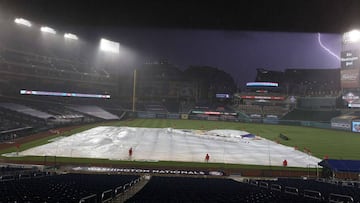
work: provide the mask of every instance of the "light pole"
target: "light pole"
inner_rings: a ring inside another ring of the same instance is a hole
[[[136,79],[137,73],[136,68],[133,73],[133,90],[132,105],[132,112],[135,112],[136,108],[135,106],[136,94]]]
[[[355,43],[359,41],[360,41],[360,31],[358,30],[352,30],[343,34],[343,44],[351,43]]]

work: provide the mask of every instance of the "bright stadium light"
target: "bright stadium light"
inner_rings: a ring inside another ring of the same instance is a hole
[[[102,38],[100,42],[100,50],[106,52],[119,53],[119,43],[117,42],[112,41]]]
[[[360,31],[358,30],[354,30],[344,33],[343,38],[343,42],[346,43],[355,43],[359,41],[360,41]]]
[[[52,28],[44,26],[43,27],[42,26],[40,30],[43,32],[52,34],[56,34],[56,31]]]
[[[31,27],[32,26],[31,22],[25,19],[21,18],[17,18],[13,21],[17,24],[24,25],[24,26]]]
[[[68,39],[77,40],[78,40],[78,39],[77,35],[70,33],[65,33],[64,36],[64,38]]]

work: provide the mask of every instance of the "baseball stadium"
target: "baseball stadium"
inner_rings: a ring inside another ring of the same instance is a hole
[[[5,202],[161,202],[360,202],[360,135],[360,67],[359,58],[360,32],[356,30],[347,32],[341,36],[341,46],[339,67],[325,68],[296,68],[286,67],[282,70],[258,67],[254,69],[256,76],[245,81],[240,81],[232,74],[214,65],[191,65],[182,68],[174,59],[132,56],[131,37],[128,43],[117,42],[117,38],[113,36],[97,39],[68,32],[66,26],[52,27],[46,26],[41,22],[20,17],[4,12],[0,18],[0,203]]]

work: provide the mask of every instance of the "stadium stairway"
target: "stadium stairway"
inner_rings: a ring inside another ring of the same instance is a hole
[[[151,176],[149,175],[143,175],[140,179],[140,181],[136,183],[135,183],[128,189],[122,193],[121,194],[119,197],[113,199],[112,202],[113,203],[123,203],[125,202],[132,197],[137,193],[148,183],[151,178]]]

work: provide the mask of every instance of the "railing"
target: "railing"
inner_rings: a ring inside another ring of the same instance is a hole
[[[354,202],[353,197],[346,195],[344,195],[332,193],[329,196],[329,202],[332,203],[350,203]]]
[[[118,197],[124,192],[123,187],[124,186],[118,186],[120,187],[116,187],[114,191],[114,195],[116,199]]]
[[[15,177],[12,175],[3,175],[5,176],[0,176],[0,182],[9,181],[15,180]]]
[[[269,188],[269,184],[266,182],[260,182],[259,185],[259,187],[267,189]]]
[[[282,186],[274,183],[269,186],[267,182],[255,180],[249,179],[251,180],[245,179],[244,183],[251,184],[249,185],[257,186],[260,188],[267,189],[271,191],[275,191],[281,193],[299,197],[304,198],[306,198],[314,200],[321,202],[322,201],[327,201],[331,203],[350,203],[354,202],[354,198],[352,196],[348,195],[332,193],[326,196],[329,198],[327,198],[319,191],[307,189],[300,189],[295,187],[285,186],[284,191],[282,191]],[[334,183],[319,179],[318,181],[330,184],[334,184]]]
[[[304,192],[304,197],[305,197],[318,200],[322,200],[322,195],[319,191],[309,190],[305,189]]]
[[[259,185],[258,181],[254,180],[251,180],[250,183],[251,185],[258,186]]]
[[[292,187],[290,187],[286,186],[284,192],[284,193],[294,195],[299,195],[299,191],[298,188]]]
[[[281,192],[282,188],[282,186],[277,184],[271,184],[270,189],[270,190],[274,191]]]
[[[101,202],[103,203],[110,202],[113,198],[113,190],[111,189],[107,190],[103,192],[102,191],[101,198]]]
[[[80,199],[79,203],[87,203],[91,202],[93,203],[97,203],[97,198],[96,194],[92,194],[92,195],[87,196]]]

